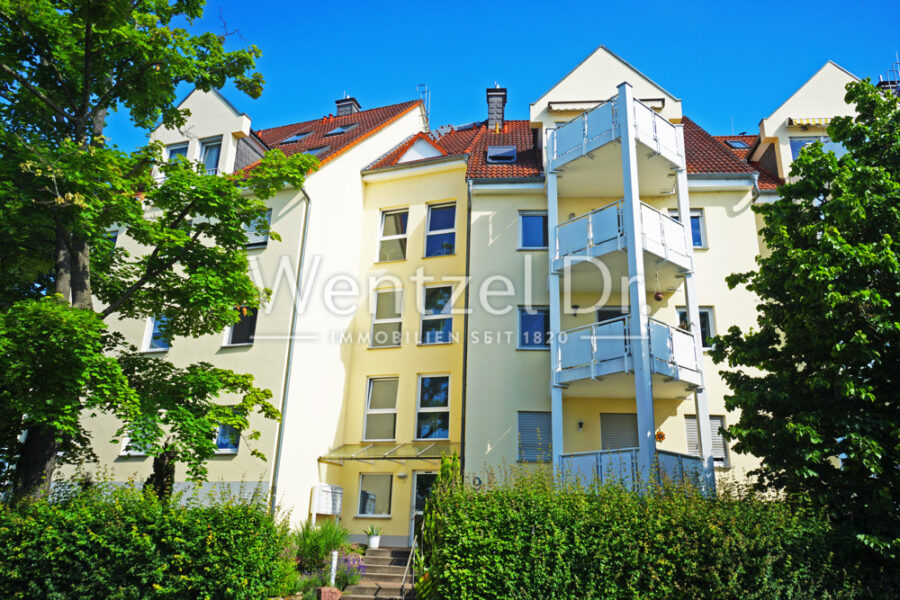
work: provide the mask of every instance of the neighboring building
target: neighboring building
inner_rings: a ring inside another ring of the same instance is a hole
[[[740,480],[759,463],[754,457],[732,453],[718,430],[737,420],[725,407],[727,389],[708,355],[708,339],[735,324],[745,329],[754,325],[756,298],[744,289],[729,290],[724,279],[731,273],[752,270],[763,247],[753,203],[774,200],[799,147],[823,136],[828,119],[852,112],[843,101],[844,85],[856,78],[830,61],[760,125],[760,133],[713,137],[682,112],[682,101],[602,46],[532,104],[529,120],[506,120],[507,89],[487,88],[485,118],[466,125],[429,130],[421,102],[360,111],[355,99],[340,99],[336,117],[257,131],[217,94],[193,93],[184,104],[193,111],[186,132],[158,131],[153,135],[169,148],[225,173],[251,165],[268,148],[317,153],[324,163],[301,190],[286,190],[272,200],[272,225],[284,239],[278,246],[254,238],[250,265],[260,284],[274,290],[272,302],[249,321],[220,336],[175,341],[165,354],[177,364],[200,360],[254,374],[284,411],[283,424],[253,423],[264,432],[256,446],[271,458],[267,464],[252,459],[243,447],[229,448],[210,467],[211,481],[263,481],[298,522],[321,515],[340,517],[357,537],[371,524],[382,527],[386,545],[408,545],[442,455],[460,451],[467,479],[475,482],[508,465],[553,463],[587,477],[658,470],[677,479],[685,472]],[[100,457],[120,481],[134,471],[145,478],[150,461],[111,449]],[[154,352],[152,323],[123,322],[120,331]],[[94,431],[109,431],[116,423],[98,418]],[[337,303],[324,298],[333,289],[346,292]]]

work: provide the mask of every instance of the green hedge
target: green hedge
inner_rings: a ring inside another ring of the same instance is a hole
[[[61,502],[37,502],[14,507],[0,506],[0,598],[112,600],[145,598],[210,599],[260,599],[292,592],[298,580],[289,525],[282,519],[272,517],[263,498],[219,498],[202,505],[166,504],[131,487],[108,491],[92,490]]]
[[[441,485],[425,509],[425,564],[428,570],[417,589],[433,589],[435,598],[526,598],[755,599],[783,598],[804,599],[899,597],[883,588],[873,591],[858,583],[867,576],[845,572],[836,557],[844,549],[826,519],[800,504],[764,499],[746,492],[722,492],[715,498],[676,489],[657,489],[640,495],[613,484],[586,489],[553,481],[549,474],[520,472],[502,482],[477,489],[459,485]]]

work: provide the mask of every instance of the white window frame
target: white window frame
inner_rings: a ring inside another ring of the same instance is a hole
[[[708,249],[708,240],[706,228],[706,223],[704,211],[702,208],[690,208],[690,215],[687,226],[688,225],[693,249]],[[693,217],[699,217],[700,228],[701,246],[693,245],[693,238],[692,221]],[[675,208],[673,209],[669,209],[669,216],[678,221],[679,215],[679,210]]]
[[[400,347],[402,343],[402,318],[403,296],[402,289],[396,288],[387,288],[373,291],[373,300],[371,310],[371,321],[369,347],[375,349]],[[396,344],[375,345],[375,326],[381,324],[389,324],[392,323],[400,323],[400,341]],[[383,293],[393,293],[397,294],[397,306],[399,309],[399,316],[395,317],[378,319],[377,317],[378,295]]]
[[[119,452],[119,456],[126,457],[148,457],[147,453],[143,450],[137,449],[127,449],[130,442],[130,437],[126,433],[122,437],[121,444]]]
[[[245,245],[245,249],[249,250],[266,248],[269,240],[269,233],[267,232],[263,241],[252,243],[248,241]],[[265,220],[267,229],[271,229],[271,222],[273,214],[272,208],[268,208],[263,219]],[[247,236],[256,235],[255,234],[250,223],[244,227],[244,231]]]
[[[219,175],[223,170],[221,166],[224,148],[222,135],[216,137],[212,137],[201,140],[199,146],[199,160],[208,175]],[[205,155],[207,147],[219,145],[219,154],[216,166],[214,169],[207,168],[205,164]]]
[[[364,476],[378,475],[390,477],[390,496],[388,500],[388,510],[390,511],[393,500],[393,473],[377,472],[367,472],[359,474],[358,483],[358,493],[356,499],[356,518],[390,518],[392,513],[378,513],[368,514],[359,512],[361,496],[363,489],[362,481]]]
[[[548,218],[548,214],[546,210],[520,210],[518,214],[518,232],[519,236],[517,250],[549,250],[550,237],[549,224],[548,226],[547,235],[548,245],[542,246],[526,246],[524,243],[524,217],[542,216],[546,219]]]
[[[153,333],[155,321],[157,317],[147,317],[144,336],[141,348],[142,348],[141,353],[164,353],[170,351],[172,344],[171,339],[167,348],[151,348],[150,345]]]
[[[527,351],[550,351],[550,337],[552,333],[549,329],[544,333],[548,336],[546,345],[533,345],[527,346],[522,344],[523,331],[522,330],[522,316],[523,312],[527,313],[530,309],[534,312],[539,312],[543,311],[547,313],[549,320],[549,306],[545,305],[524,306],[520,304],[517,311],[517,349]]]
[[[713,451],[714,465],[717,468],[731,468],[730,457],[730,449],[728,441],[720,433],[710,430],[711,438],[717,435],[721,436],[723,449],[723,457],[719,458],[715,458],[715,454]],[[728,426],[725,415],[709,415],[710,423],[717,419],[721,419],[721,423],[720,427],[724,428]],[[696,414],[687,414],[684,416],[685,422],[685,428],[686,432],[688,428],[688,419],[693,419],[695,427],[697,424],[697,418]],[[699,454],[699,438],[698,440],[698,456]],[[691,450],[688,447],[688,452]]]
[[[239,453],[240,443],[240,431],[235,428],[238,432],[237,443],[237,447],[233,448],[227,448],[221,449],[217,446],[215,452],[216,455],[235,455]],[[221,428],[226,425],[220,424],[216,428],[216,438],[217,440],[221,430]]]
[[[425,232],[425,244],[423,248],[423,258],[435,258],[447,256],[455,256],[457,248],[456,228],[457,218],[457,206],[456,202],[439,203],[429,204],[427,212]],[[454,234],[454,245],[453,252],[448,254],[436,254],[430,257],[427,253],[429,235],[441,235],[449,233]],[[432,209],[448,208],[453,207],[454,211],[453,226],[450,228],[431,231]]]
[[[399,377],[393,376],[377,376],[367,378],[367,392],[366,403],[363,427],[363,441],[367,442],[388,441],[395,441],[397,433],[397,405],[399,393]],[[398,382],[398,389],[397,396],[395,396],[393,409],[372,409],[370,405],[372,394],[373,383],[377,381],[386,381],[389,380],[394,380]],[[369,414],[394,414],[394,436],[390,438],[370,438],[367,431],[368,421]]]
[[[183,156],[187,159],[189,150],[189,141],[185,141],[167,145],[165,148],[166,152],[166,162],[170,161],[172,157],[171,152],[173,149],[177,149],[184,148],[185,151]]]
[[[406,260],[409,248],[409,242],[408,238],[409,228],[409,207],[399,208],[386,210],[382,210],[381,213],[378,234],[378,242],[376,250],[376,263],[382,263],[397,262],[401,260]],[[381,260],[381,246],[384,241],[400,240],[405,239],[407,243],[403,259]],[[384,227],[386,216],[405,212],[407,216],[406,228],[403,234],[399,234],[384,236]]]
[[[416,406],[416,414],[414,424],[414,441],[421,441],[450,440],[451,399],[451,377],[449,373],[427,373],[417,375]],[[444,376],[447,380],[447,403],[446,407],[421,407],[422,378],[435,378]],[[447,413],[447,418],[448,432],[446,438],[431,437],[423,438],[418,438],[418,418],[420,413]]]
[[[255,341],[233,343],[231,340],[234,325],[228,325],[223,332],[222,348],[249,347],[254,345]],[[258,327],[258,321],[261,311],[261,307],[256,309],[258,314],[256,316],[257,320],[256,324]],[[254,341],[255,337],[256,327],[254,327]]]
[[[702,314],[705,313],[708,315],[709,331],[709,338],[713,338],[717,335],[714,306],[702,306],[698,308],[698,312]],[[687,310],[685,306],[676,307],[676,315],[680,321],[681,317],[681,313],[685,313],[686,318],[685,321],[689,323],[689,315],[687,315]],[[712,345],[707,345],[706,340],[703,335],[701,325],[701,348],[704,350],[712,349]]]
[[[420,318],[419,345],[426,345],[430,346],[437,345],[449,344],[453,343],[453,303],[454,293],[452,284],[442,284],[423,286],[422,291],[422,300]],[[451,292],[447,304],[448,311],[437,314],[431,315],[426,314],[425,302],[427,289],[446,287],[450,288]],[[450,319],[450,332],[448,341],[429,342],[425,341],[425,331],[424,324],[426,320],[437,320],[440,319]]]

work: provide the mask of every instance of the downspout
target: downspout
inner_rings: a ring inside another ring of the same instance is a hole
[[[465,268],[464,321],[463,357],[462,376],[461,413],[460,456],[460,472],[465,473],[465,451],[466,429],[468,348],[469,335],[470,271],[471,243],[472,203],[472,179],[467,179],[467,208],[466,231],[466,251]]]
[[[752,198],[752,202],[755,202],[759,198],[760,194],[760,190],[758,184],[759,173],[756,171],[753,175]]]
[[[293,351],[295,342],[295,331],[298,318],[298,306],[297,297],[295,296],[289,331],[288,348],[284,373],[284,379],[282,396],[281,417],[278,428],[278,432],[270,493],[270,510],[274,515],[277,505],[277,491],[282,455],[282,450],[287,412],[287,403],[290,387]],[[301,186],[300,190],[305,200],[305,206],[302,231],[295,286],[295,294],[299,294],[302,280],[302,272],[306,249],[311,207],[311,200],[305,188]]]

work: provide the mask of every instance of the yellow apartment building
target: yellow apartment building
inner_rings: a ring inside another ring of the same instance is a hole
[[[232,172],[251,164],[270,148],[317,154],[324,164],[300,190],[284,190],[271,201],[271,223],[283,241],[250,238],[251,272],[259,286],[273,289],[272,302],[224,334],[158,344],[152,323],[123,321],[117,326],[131,341],[180,365],[201,360],[255,375],[283,411],[282,423],[253,423],[264,434],[254,445],[270,458],[266,463],[251,458],[246,441],[221,431],[222,451],[210,466],[210,485],[262,482],[296,522],[339,517],[359,541],[368,525],[381,527],[387,547],[409,545],[441,456],[459,451],[467,480],[477,485],[493,470],[516,464],[549,465],[585,478],[700,477],[709,487],[724,479],[743,479],[758,460],[732,452],[719,431],[738,417],[725,409],[726,388],[709,356],[709,339],[732,325],[753,326],[756,300],[747,290],[728,290],[726,275],[753,269],[763,249],[753,204],[774,200],[800,147],[824,137],[829,119],[852,112],[843,101],[844,84],[857,78],[830,61],[767,117],[753,135],[712,136],[686,114],[681,100],[609,50],[601,46],[531,104],[527,121],[506,119],[507,89],[486,89],[487,110],[472,123],[430,129],[421,101],[363,110],[353,98],[337,100],[337,115],[257,131],[218,94],[192,93],[183,104],[192,111],[185,130],[154,132],[171,154],[184,154],[212,172]],[[98,453],[117,481],[146,478],[151,460],[126,445],[100,445]],[[98,440],[115,428],[116,422],[98,417],[91,425]],[[118,241],[130,249],[126,231]]]

